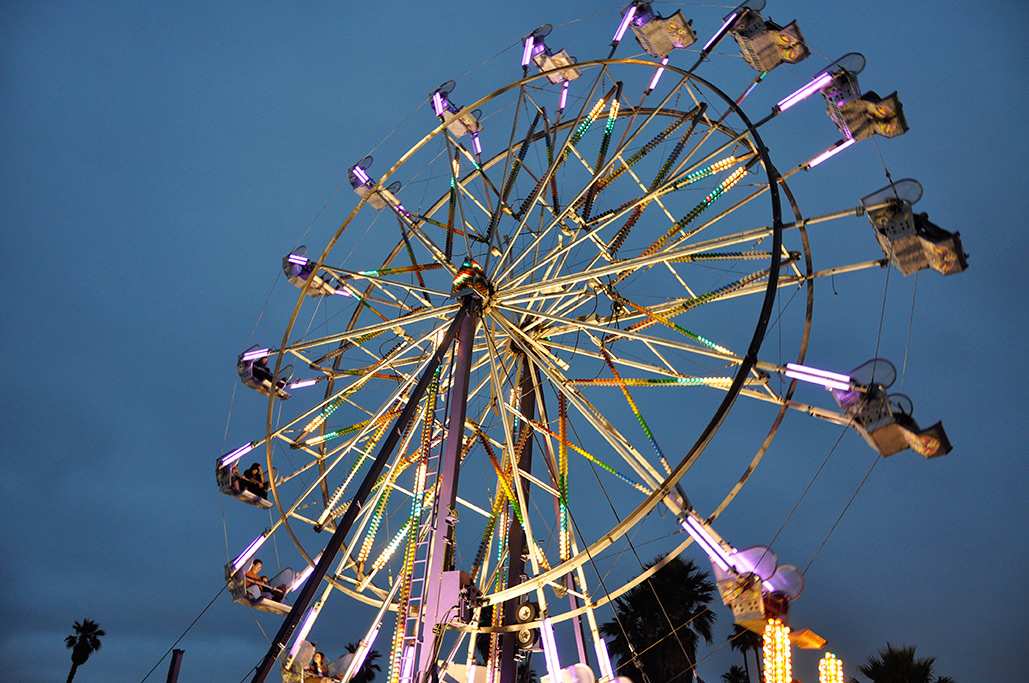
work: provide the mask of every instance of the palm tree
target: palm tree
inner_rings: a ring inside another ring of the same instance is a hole
[[[72,683],[78,667],[86,663],[92,653],[99,650],[102,644],[100,638],[106,635],[105,631],[95,622],[84,618],[82,622],[76,621],[73,626],[74,633],[66,637],[65,641],[66,647],[72,650],[71,658],[72,665],[67,678],[67,683]]]
[[[375,661],[381,658],[381,653],[374,649],[369,650],[361,667],[351,680],[351,683],[371,683],[375,678],[375,674],[381,670],[380,665]],[[351,654],[356,653],[359,645],[353,642],[348,642],[345,646],[346,651]]]
[[[609,649],[619,660],[619,673],[641,683],[658,683],[673,679],[691,683],[694,679],[697,647],[701,639],[710,643],[715,615],[708,607],[716,588],[707,574],[692,562],[675,558],[644,583],[633,588],[615,602],[616,619],[601,625],[601,632],[610,638]]]
[[[748,652],[753,652],[756,665],[756,670],[759,681],[761,677],[761,653],[763,645],[763,641],[762,636],[735,623],[733,631],[728,638],[732,650],[740,652],[743,658],[744,668],[749,682],[750,678],[749,664],[747,656]]]
[[[859,667],[860,673],[875,683],[954,683],[953,679],[943,676],[934,676],[935,657],[916,658],[916,648],[912,646],[895,648],[888,642],[885,647]],[[854,678],[854,683],[859,682]]]
[[[721,678],[724,683],[750,683],[750,679],[749,674],[742,668],[737,665],[732,665],[726,673],[722,674]]]

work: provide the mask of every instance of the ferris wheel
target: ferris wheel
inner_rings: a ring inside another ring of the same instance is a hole
[[[542,651],[549,681],[617,680],[598,626],[601,610],[693,545],[712,563],[721,596],[737,623],[761,632],[801,594],[804,577],[765,546],[735,547],[715,530],[716,521],[755,471],[790,411],[854,429],[883,457],[909,448],[931,458],[951,450],[943,425],[919,426],[909,398],[888,392],[897,373],[882,357],[824,370],[807,360],[816,281],[891,266],[905,275],[928,268],[947,276],[968,266],[959,238],[913,210],[923,191],[916,180],[893,181],[831,214],[804,215],[790,184],[863,140],[901,135],[908,127],[897,93],[882,97],[857,85],[865,57],[847,53],[805,79],[806,68],[772,108],[750,106],[770,70],[806,60],[811,52],[796,23],[783,26],[762,17],[763,1],[749,1],[732,10],[720,25],[697,29],[681,11],[663,17],[647,2],[634,2],[612,21],[613,39],[575,51],[598,50],[602,58],[576,60],[548,24],[521,37],[511,83],[475,99],[450,80],[426,93],[423,137],[391,164],[365,156],[345,170],[357,201],[323,249],[294,248],[282,258],[282,273],[300,291],[282,338],[243,350],[236,363],[241,382],[266,397],[265,431],[216,459],[219,491],[274,515],[225,567],[230,594],[242,605],[284,617],[255,681],[278,665],[285,681],[352,680],[373,645],[386,652],[389,682],[435,680],[512,682],[518,657]],[[814,269],[809,230],[861,216],[872,222],[867,251],[858,260]],[[363,603],[372,615],[355,653],[313,665],[319,617]],[[830,118],[802,158],[783,158],[770,144],[795,108],[821,106]],[[634,531],[645,528],[672,534],[657,562],[628,573],[602,573]],[[736,474],[715,496],[692,477],[734,410],[744,408],[748,419],[733,424],[734,446],[717,454]],[[751,73],[748,82],[715,85],[711,56],[734,42]],[[295,551],[290,569],[256,564],[270,538],[286,538]],[[783,289],[800,293],[802,314],[776,318],[776,295]],[[792,349],[770,350],[764,340],[772,327],[790,324]],[[821,637],[804,630],[792,636],[795,646],[821,648]],[[576,653],[558,652],[557,634],[574,635]],[[643,50],[638,56],[615,56],[629,37]]]

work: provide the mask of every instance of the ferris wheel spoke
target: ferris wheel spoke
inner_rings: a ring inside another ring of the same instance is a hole
[[[503,270],[501,269],[514,243],[514,237],[498,263],[492,279],[498,283],[503,283],[526,256],[534,249],[541,239],[557,222],[556,218],[541,235],[535,238],[526,249]],[[684,75],[669,91],[658,106],[653,109],[631,134],[624,138],[615,151],[615,154],[621,154],[649,124],[667,104],[687,79]],[[607,173],[614,164],[613,157],[597,167],[593,181],[582,188],[559,214],[559,219],[586,196],[593,184],[602,174]],[[542,188],[542,184],[548,181],[558,167],[567,157],[567,147],[573,140],[570,133],[560,154],[537,185],[530,197],[534,201]],[[602,107],[609,96],[605,95],[594,107],[597,111],[593,116],[599,115],[599,107]],[[515,234],[517,235],[524,223],[524,216]]]
[[[565,380],[558,369],[547,361],[544,357],[535,355],[535,348],[523,347],[524,352],[536,357],[533,360],[548,377],[555,389],[566,396],[567,400],[571,403],[594,429],[618,454],[642,480],[643,484],[652,489],[663,479],[652,466],[603,416],[586,398]],[[493,316],[499,323],[508,328],[512,335],[519,336],[517,330],[502,316]],[[523,335],[521,339],[528,339]]]

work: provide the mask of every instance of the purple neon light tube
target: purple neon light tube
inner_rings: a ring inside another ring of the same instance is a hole
[[[443,116],[443,114],[446,109],[443,97],[438,91],[433,94],[432,100],[433,106],[434,111],[437,116]]]
[[[566,107],[569,88],[569,81],[565,80],[562,84],[562,88],[560,96],[559,107],[559,111],[563,111]]]
[[[310,261],[306,257],[299,255],[290,253],[287,258],[288,262],[294,264],[302,266],[306,265]]]
[[[243,362],[256,360],[270,356],[272,352],[269,348],[260,348],[243,353],[241,359]]]
[[[833,146],[810,160],[805,165],[808,169],[813,168],[847,148],[853,145],[856,141],[853,137],[848,139],[839,141]]]
[[[295,658],[300,648],[301,644],[305,641],[308,634],[313,626],[320,611],[316,605],[308,610],[296,634],[295,639],[289,653],[290,658]]]
[[[310,378],[308,379],[300,380],[291,383],[287,386],[292,389],[296,389],[308,387],[313,385],[318,382],[318,378]]]
[[[743,558],[737,555],[734,560],[740,563],[741,567],[737,567],[733,564],[733,568],[739,573],[756,575],[756,566],[742,562]],[[775,587],[770,581],[762,578],[762,585],[767,592],[775,592]]]
[[[254,449],[254,442],[249,442],[225,454],[218,460],[218,467],[220,468],[229,466]]]
[[[521,63],[521,67],[527,68],[531,59],[534,43],[534,39],[531,35],[524,39],[524,45]]]
[[[352,169],[352,171],[356,178],[363,184],[370,184],[370,178],[366,171],[359,166],[355,165]]]
[[[851,377],[847,375],[793,363],[786,363],[786,369],[794,371],[837,380],[843,382],[851,383]]]
[[[627,9],[613,37],[612,42],[613,45],[617,45],[622,39],[636,13],[637,8],[634,2]]]
[[[842,382],[828,378],[812,375],[790,370],[787,370],[784,374],[786,377],[815,384],[820,385],[827,389],[836,389],[845,391],[851,388],[849,382]]]
[[[232,569],[233,573],[239,571],[242,567],[264,543],[267,537],[263,532],[251,542],[232,562]]]
[[[482,151],[481,143],[479,137],[479,133],[473,133],[472,138],[473,150],[476,155],[481,155]]]
[[[732,12],[725,20],[718,30],[705,44],[702,49],[702,53],[707,53],[729,30],[739,16],[739,12]]]
[[[669,57],[665,56],[661,61],[661,65],[655,72],[651,80],[647,90],[649,93],[655,90],[661,77],[665,70],[665,66],[669,63]]]
[[[730,567],[727,556],[714,539],[710,538],[705,529],[691,517],[687,516],[682,523],[684,527],[705,550],[711,559],[716,562],[723,571],[728,571]]]
[[[825,72],[818,75],[810,82],[778,102],[775,108],[780,112],[785,111],[828,85],[832,82],[833,78],[831,74]]]

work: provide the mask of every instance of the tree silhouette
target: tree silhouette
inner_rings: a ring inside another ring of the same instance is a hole
[[[743,658],[744,668],[748,682],[750,678],[749,664],[747,656],[749,652],[753,652],[756,664],[756,669],[759,680],[761,677],[761,654],[763,643],[762,636],[737,624],[734,624],[733,633],[728,637],[732,650],[740,652]]]
[[[673,679],[689,683],[694,680],[697,647],[701,639],[710,643],[715,615],[708,607],[716,588],[707,574],[692,562],[675,558],[647,581],[633,588],[615,601],[615,619],[600,626],[602,633],[610,638],[609,649],[618,659],[618,673],[640,683],[659,683]]]
[[[955,683],[950,677],[934,675],[935,657],[922,658],[916,657],[916,648],[912,646],[895,648],[888,642],[885,647],[859,667],[859,671],[873,683]],[[856,678],[853,683],[860,683]]]
[[[381,653],[373,649],[369,650],[361,667],[351,679],[351,683],[371,683],[375,678],[375,674],[381,670],[380,665],[375,661],[381,658]],[[352,654],[356,653],[359,644],[352,642],[348,642],[345,646],[346,651]]]
[[[737,665],[732,665],[728,671],[721,676],[722,683],[750,683],[750,678],[748,673],[744,669]]]
[[[72,683],[78,668],[86,663],[92,653],[99,650],[102,644],[100,638],[106,635],[105,631],[95,622],[89,619],[83,619],[81,623],[76,621],[73,626],[74,633],[65,638],[66,647],[72,650],[71,657],[72,665],[67,678],[67,683]]]

